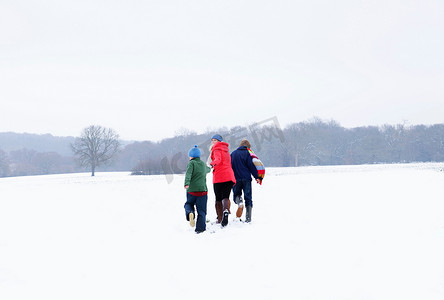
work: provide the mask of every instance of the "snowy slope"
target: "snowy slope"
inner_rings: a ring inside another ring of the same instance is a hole
[[[226,229],[210,225],[216,232],[197,235],[185,220],[183,206],[185,199],[183,176],[175,175],[171,183],[163,176],[132,177],[125,173],[98,173],[94,179],[87,174],[74,174],[0,179],[0,299],[289,299],[415,299],[440,300],[444,298],[444,164],[416,164],[408,165],[347,166],[268,169],[262,186],[254,184],[253,192],[254,202],[252,224],[236,222],[233,214]],[[208,178],[210,193],[208,205],[209,219],[215,220],[214,200],[210,174]]]

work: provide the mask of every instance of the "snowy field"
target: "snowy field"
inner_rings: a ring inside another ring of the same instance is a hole
[[[185,220],[183,176],[175,175],[169,184],[164,176],[131,176],[127,173],[99,173],[93,178],[86,174],[73,174],[0,179],[0,299],[43,299],[48,300],[87,299],[302,299],[394,300],[399,299],[444,300],[444,164],[411,164],[407,165],[388,165],[282,168],[268,169],[262,186],[253,184],[254,205],[251,225],[234,219],[235,204],[228,226],[223,229],[209,222],[207,232],[197,235]],[[210,174],[207,182],[209,187],[208,218],[212,221],[216,219]]]

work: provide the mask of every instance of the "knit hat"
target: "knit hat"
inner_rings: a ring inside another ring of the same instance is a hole
[[[188,155],[193,158],[197,158],[201,156],[201,151],[196,144],[194,147],[190,149]]]
[[[217,134],[216,134],[214,135],[213,135],[211,139],[215,139],[221,142],[223,141],[223,139],[221,135]]]

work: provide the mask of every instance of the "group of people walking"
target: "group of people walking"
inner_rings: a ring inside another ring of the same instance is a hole
[[[210,154],[206,164],[201,159],[201,150],[196,146],[189,150],[189,161],[186,172],[184,186],[187,191],[187,199],[184,206],[186,217],[192,227],[196,227],[195,232],[200,233],[206,230],[206,220],[208,191],[206,183],[206,174],[213,170],[213,187],[215,195],[215,206],[217,217],[217,223],[224,227],[228,224],[228,217],[231,212],[230,207],[230,195],[233,190],[233,200],[238,207],[235,215],[239,218],[242,216],[244,205],[246,209],[245,222],[251,222],[251,217],[253,204],[252,199],[252,188],[251,184],[253,176],[257,183],[261,184],[265,171],[262,163],[257,157],[251,149],[251,143],[247,140],[242,140],[238,148],[230,154],[229,149],[229,144],[223,141],[222,135],[216,134],[211,139]],[[195,207],[197,211],[197,221],[196,223]]]

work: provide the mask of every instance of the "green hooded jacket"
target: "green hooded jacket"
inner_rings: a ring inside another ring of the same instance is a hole
[[[189,186],[186,192],[204,192],[208,191],[206,183],[206,175],[212,170],[199,158],[193,158],[188,163],[185,177],[185,181],[184,186]]]

